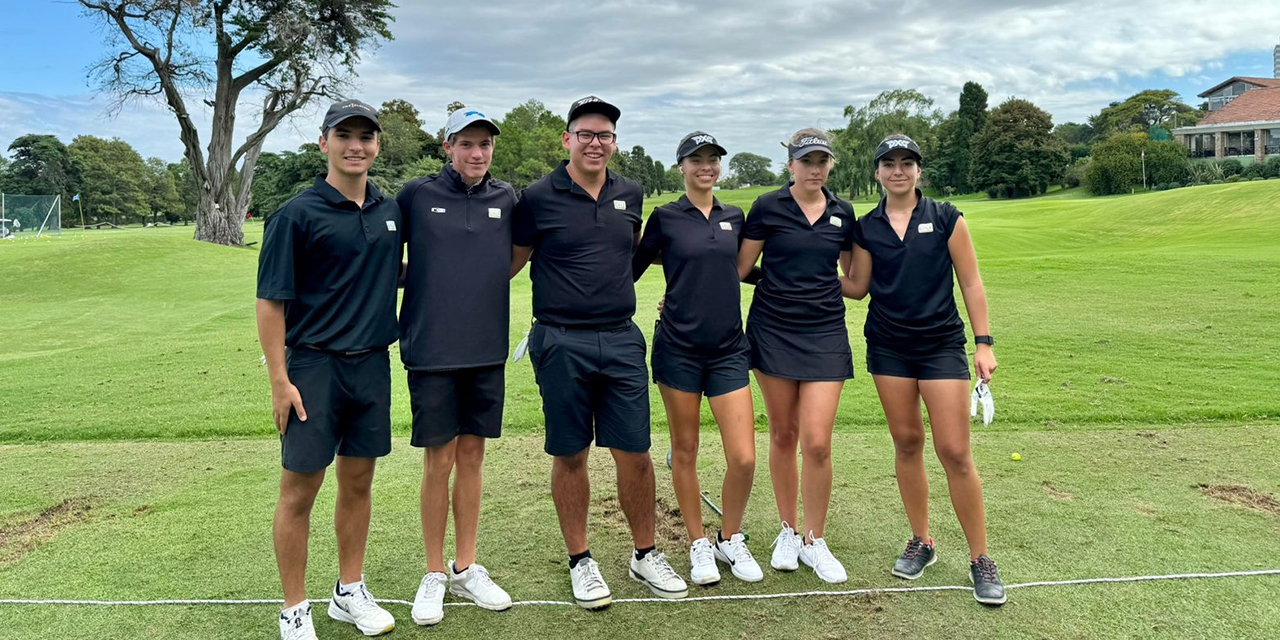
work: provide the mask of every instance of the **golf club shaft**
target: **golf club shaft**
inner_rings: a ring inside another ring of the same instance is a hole
[[[710,499],[705,491],[699,493],[703,502],[719,516],[723,518],[723,511]],[[672,469],[672,452],[669,450],[666,457],[666,461],[668,469]]]

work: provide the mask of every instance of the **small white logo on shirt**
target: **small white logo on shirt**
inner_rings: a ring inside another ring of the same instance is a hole
[[[488,208],[488,214],[489,218],[496,219],[501,219],[501,208]]]
[[[445,213],[447,209],[440,207],[431,207],[431,212],[434,213]]]
[[[720,227],[722,230],[731,231],[733,230],[731,223],[726,221],[720,222]]]
[[[613,205],[616,210],[626,210],[626,202],[622,200],[614,200]]]
[[[397,228],[395,221],[391,220],[387,220],[385,223],[388,231],[395,232]]]
[[[839,218],[834,216],[830,218],[830,222],[833,226],[838,227],[842,227],[842,220]]]
[[[933,223],[922,223],[918,225],[918,233],[922,234],[927,233],[932,233],[934,229]]]

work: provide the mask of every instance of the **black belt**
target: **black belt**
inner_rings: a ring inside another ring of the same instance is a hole
[[[388,347],[377,347],[366,349],[349,351],[331,350],[306,346],[304,347],[288,347],[292,350],[312,352],[347,357],[351,357],[386,351]]]
[[[621,322],[604,324],[585,324],[563,325],[541,321],[537,321],[537,324],[550,328],[597,331],[612,331],[626,329],[630,327],[632,323],[629,319]]]

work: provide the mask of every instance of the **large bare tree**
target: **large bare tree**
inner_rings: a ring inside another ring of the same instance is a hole
[[[254,169],[266,136],[291,114],[315,98],[340,98],[362,50],[390,37],[390,9],[395,6],[388,0],[78,0],[89,16],[102,20],[115,53],[102,60],[90,74],[114,97],[117,110],[132,99],[162,99],[176,117],[185,154],[200,190],[195,239],[229,245],[243,244],[242,224],[249,202]],[[237,106],[245,93],[262,99],[257,126],[241,140],[235,136]],[[190,99],[201,99],[213,111],[208,149],[202,148],[200,135],[187,104]]]

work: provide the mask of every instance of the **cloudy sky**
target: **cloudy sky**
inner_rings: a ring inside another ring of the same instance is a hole
[[[1112,102],[1147,88],[1172,88],[1197,105],[1195,94],[1233,75],[1272,76],[1272,49],[1280,40],[1280,1],[1251,0],[1229,3],[1187,0],[1041,2],[996,1],[742,0],[735,2],[615,1],[576,2],[495,0],[451,3],[399,0],[392,41],[363,56],[355,95],[373,104],[400,97],[417,105],[432,132],[444,124],[444,107],[455,99],[497,115],[533,97],[561,114],[575,98],[596,93],[621,107],[620,145],[643,145],[649,154],[670,164],[678,138],[696,128],[714,133],[731,152],[750,151],[782,160],[781,139],[804,126],[839,127],[845,105],[862,105],[886,88],[916,88],[948,111],[955,108],[962,83],[974,79],[987,89],[992,107],[1012,96],[1030,99],[1053,115],[1055,122],[1080,121]],[[112,118],[85,78],[87,68],[107,51],[102,30],[65,0],[0,0],[0,147],[26,132],[57,134],[65,143],[83,133],[128,140],[144,155],[177,160],[182,152],[173,117],[160,105],[134,104]],[[291,149],[314,138],[314,109],[274,132],[265,145],[268,151]]]

